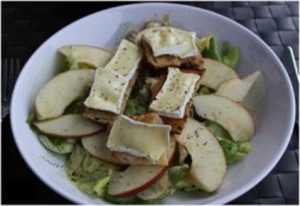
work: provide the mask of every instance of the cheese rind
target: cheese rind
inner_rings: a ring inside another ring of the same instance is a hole
[[[122,114],[114,123],[109,135],[107,143],[107,147],[113,151],[124,152],[137,156],[144,157],[156,163],[161,157],[168,149],[170,142],[170,132],[171,128],[167,125],[157,124],[150,124],[136,121],[129,118]]]
[[[179,29],[172,27],[162,26],[164,27],[155,27],[146,29],[141,33],[141,37],[148,43],[152,50],[155,57],[163,55],[172,55],[177,56],[183,58],[193,56],[195,56],[199,54],[196,44],[196,32],[190,32]]]
[[[125,78],[114,72],[103,68],[97,68],[95,76],[95,80],[91,89],[89,97],[86,100],[84,104],[91,108],[118,113],[121,111],[121,108],[126,91],[128,88],[128,82]]]
[[[100,110],[105,111],[111,112],[117,114],[122,114],[124,107],[136,77],[136,73],[141,57],[138,47],[132,43],[126,40],[122,40],[119,47],[114,56],[107,65],[103,68],[97,68],[92,88],[88,97],[84,103],[87,107]]]
[[[122,40],[115,54],[108,64],[105,67],[106,70],[111,70],[120,75],[128,79],[132,78],[132,77],[137,69],[139,63],[141,59],[141,53],[136,45],[127,40],[123,39],[125,40]]]
[[[171,68],[171,66],[168,70],[168,75],[166,80],[162,88],[157,95],[155,100],[151,103],[150,108],[154,111],[158,112],[160,115],[173,118],[183,118],[184,116],[186,107],[193,94],[200,76],[195,74],[189,73],[185,73],[181,72],[178,68]]]

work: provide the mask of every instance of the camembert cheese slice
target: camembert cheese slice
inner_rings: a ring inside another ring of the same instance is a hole
[[[177,68],[172,68],[168,68],[168,73],[167,78],[162,88],[157,95],[154,101],[150,104],[150,109],[157,112],[162,116],[180,119],[184,117],[186,107],[192,96],[196,87],[197,83],[200,78],[200,76],[196,74],[190,73],[186,73],[182,72]]]
[[[113,151],[124,152],[137,156],[144,157],[151,161],[156,162],[167,152],[170,142],[170,132],[171,128],[169,125],[157,124],[152,124],[136,121],[124,115],[120,115],[118,119],[114,123],[112,127],[108,138],[107,145],[108,148]]]
[[[115,54],[108,64],[103,68],[97,68],[93,84],[90,93],[88,97],[84,103],[87,107],[94,109],[111,112],[117,114],[121,114],[132,86],[134,84],[130,81],[134,81],[136,72],[141,58],[141,54],[137,46],[127,40],[122,40]]]
[[[147,29],[141,32],[141,37],[148,43],[152,50],[153,54],[155,57],[163,55],[172,55],[177,56],[182,58],[199,55],[199,51],[196,45],[196,32],[190,32],[175,28],[169,27],[163,26],[165,27],[155,27]]]

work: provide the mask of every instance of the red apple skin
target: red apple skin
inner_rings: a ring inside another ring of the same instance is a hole
[[[140,192],[144,191],[146,189],[154,183],[163,176],[165,172],[166,172],[168,167],[162,167],[158,174],[151,179],[143,185],[140,185],[142,186],[136,188],[129,191],[124,192],[119,194],[114,195],[116,196],[121,197],[128,197],[133,196]]]
[[[118,194],[114,195],[116,196],[121,197],[128,197],[136,195],[136,194],[145,190],[153,184],[162,177],[167,170],[169,166],[164,166],[166,167],[162,167],[162,168],[156,176],[155,176],[143,185],[134,189]],[[169,160],[169,164],[175,160],[176,154],[176,146],[175,146],[172,154]]]

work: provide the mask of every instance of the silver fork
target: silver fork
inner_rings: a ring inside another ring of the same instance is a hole
[[[3,119],[9,112],[11,97],[15,83],[17,77],[20,71],[21,67],[21,61],[19,58],[15,58],[11,57],[12,58],[4,58],[2,64],[2,91],[1,89],[2,95],[2,111],[1,115]]]

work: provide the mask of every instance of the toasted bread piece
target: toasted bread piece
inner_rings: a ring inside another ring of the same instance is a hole
[[[164,123],[165,124],[170,125],[172,127],[171,132],[173,134],[181,134],[182,131],[185,126],[188,116],[189,118],[192,114],[192,104],[193,103],[189,102],[186,108],[185,115],[185,117],[181,119],[178,119],[166,117],[161,117]]]
[[[151,113],[148,113],[140,115],[131,116],[131,118],[137,121],[140,121],[146,123],[161,124],[163,123],[162,119],[160,117],[157,113],[153,112],[149,112]]]
[[[97,110],[88,108],[85,108],[82,114],[85,117],[94,121],[96,121],[100,123],[108,124],[112,124],[117,116],[116,114],[110,112]]]
[[[141,45],[143,49],[145,57],[148,63],[152,65],[155,69],[165,69],[169,67],[177,67],[196,68],[202,68],[202,65],[204,62],[201,55],[184,58],[183,59],[179,57],[167,55],[163,55],[158,57],[154,57],[153,54],[151,47],[148,45],[146,41],[142,39],[141,41]]]

